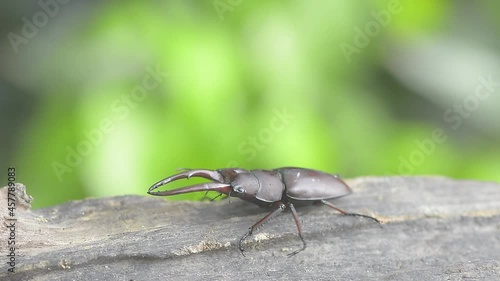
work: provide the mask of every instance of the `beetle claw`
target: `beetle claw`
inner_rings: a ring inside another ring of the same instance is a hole
[[[163,196],[173,195],[192,192],[201,191],[216,191],[227,194],[231,191],[231,185],[223,183],[223,177],[218,171],[208,170],[201,170],[187,170],[183,172],[166,178],[158,182],[151,186],[148,190],[148,194],[152,195]],[[201,177],[216,182],[210,183],[204,183],[185,187],[167,191],[153,191],[161,186],[180,179],[189,179],[192,177]]]

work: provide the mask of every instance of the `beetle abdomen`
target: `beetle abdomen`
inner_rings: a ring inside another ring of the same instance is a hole
[[[331,199],[347,195],[352,192],[348,185],[336,175],[330,174],[315,170],[300,168],[287,167],[276,169],[282,176],[282,180],[286,187],[286,195],[292,199],[304,201],[312,201],[326,199]]]

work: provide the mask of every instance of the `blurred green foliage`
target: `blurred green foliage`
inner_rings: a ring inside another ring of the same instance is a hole
[[[20,128],[11,156],[0,163],[17,167],[18,181],[28,185],[28,192],[35,197],[34,207],[49,206],[73,199],[128,194],[144,194],[151,184],[176,172],[177,168],[222,168],[231,166],[269,169],[284,166],[308,167],[352,177],[367,175],[433,174],[459,178],[500,181],[499,126],[481,127],[485,120],[498,123],[498,110],[481,110],[487,105],[498,106],[498,89],[454,130],[443,116],[445,111],[474,93],[478,75],[500,77],[496,72],[485,65],[467,76],[474,82],[460,94],[444,96],[441,103],[436,101],[440,91],[432,92],[426,86],[429,79],[438,77],[444,88],[458,81],[434,70],[436,65],[448,65],[451,73],[470,64],[454,64],[453,57],[444,56],[456,52],[453,44],[429,63],[413,57],[426,56],[426,42],[439,43],[453,37],[458,46],[475,42],[474,53],[486,52],[481,40],[458,32],[456,18],[469,4],[451,1],[221,1],[123,1],[117,4],[107,3],[67,4],[26,44],[20,45],[18,54],[13,53],[10,41],[4,41],[2,55],[13,74],[3,78],[37,99],[36,106]],[[482,30],[484,24],[497,26],[498,22],[488,22],[488,6],[477,3],[477,15],[468,15],[475,19],[482,18],[486,22],[460,23],[473,30]],[[447,139],[440,144],[431,137],[436,128],[443,130]],[[342,43],[358,50],[349,54],[341,47]],[[200,199],[203,193],[176,197]],[[397,14],[390,11],[390,5],[399,5]],[[21,14],[14,22],[21,25]],[[20,25],[12,29],[20,34]]]

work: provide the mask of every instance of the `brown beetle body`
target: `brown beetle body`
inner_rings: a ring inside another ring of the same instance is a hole
[[[250,235],[272,217],[286,209],[291,209],[297,227],[299,236],[303,243],[303,247],[289,254],[293,255],[305,249],[306,244],[302,236],[301,227],[293,204],[320,202],[346,215],[367,217],[379,223],[377,219],[369,216],[347,212],[338,208],[326,200],[332,199],[347,195],[352,192],[348,185],[338,176],[310,169],[291,167],[285,167],[272,170],[248,170],[236,168],[213,170],[189,170],[167,178],[155,184],[149,188],[148,193],[157,196],[167,196],[200,191],[215,191],[231,197],[236,197],[260,206],[273,208],[271,212],[252,226],[249,230],[239,241],[239,249],[243,253],[242,243]],[[194,177],[192,176],[202,177],[215,182],[205,183],[164,191],[152,191],[161,186],[178,179]]]

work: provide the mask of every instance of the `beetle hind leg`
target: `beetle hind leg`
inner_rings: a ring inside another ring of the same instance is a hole
[[[330,202],[325,200],[321,200],[321,204],[322,203],[327,206],[336,210],[342,214],[344,215],[351,216],[355,216],[367,218],[372,220],[381,225],[381,223],[377,218],[367,215],[355,213],[351,213],[337,207],[333,204]]]
[[[380,225],[381,223],[379,220],[371,216],[367,215],[360,214],[356,213],[351,213],[343,210],[329,202],[325,200],[321,200],[321,202],[331,208],[336,210],[343,215],[348,216],[361,217],[373,220],[374,221]]]

